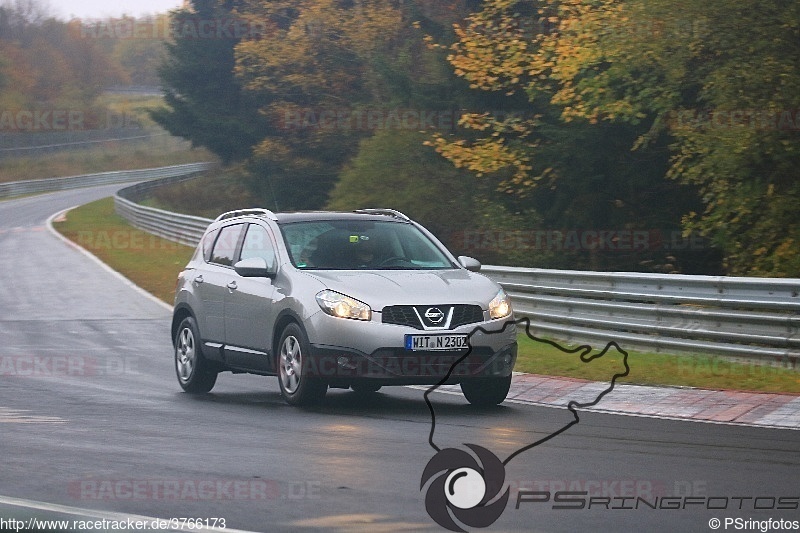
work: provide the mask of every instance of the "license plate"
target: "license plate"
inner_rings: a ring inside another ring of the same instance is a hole
[[[468,348],[467,335],[463,334],[455,335],[413,335],[409,334],[405,336],[405,346],[406,350],[415,351],[454,351],[463,350]]]

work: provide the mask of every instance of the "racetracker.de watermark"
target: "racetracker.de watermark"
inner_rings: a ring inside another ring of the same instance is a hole
[[[667,118],[667,124],[673,130],[747,129],[758,131],[800,131],[800,108],[796,109],[773,110],[757,109],[734,109],[730,110],[714,109],[689,109],[670,112]]]
[[[676,357],[676,373],[681,376],[690,376],[700,374],[710,374],[718,376],[739,376],[745,378],[764,377],[782,374],[786,371],[800,371],[800,363],[797,356],[783,355],[785,356],[775,356],[754,362],[746,359],[737,360],[720,357]],[[691,320],[691,313],[689,313],[686,320],[678,326],[684,330],[701,329],[700,323],[695,324]]]
[[[667,19],[651,17],[620,17],[605,21],[603,25],[603,31],[608,34],[627,35],[643,39],[661,38],[667,36],[677,39],[702,38],[710,34],[709,21],[703,17],[685,17],[673,12],[673,16]],[[519,19],[520,28],[528,35],[552,34],[559,29],[559,22],[547,16],[538,16]],[[585,23],[580,20],[569,19],[568,24],[568,31],[575,32],[597,32],[598,28],[595,23]]]
[[[263,479],[159,479],[86,479],[69,482],[68,494],[74,499],[100,501],[218,501],[226,500],[261,501],[284,499],[293,500],[321,499],[321,481],[299,481],[279,482],[275,480]]]
[[[490,358],[480,355],[465,355],[467,348],[457,351],[436,353],[432,352],[417,354],[412,353],[383,355],[373,355],[366,357],[345,353],[319,356],[307,359],[306,374],[310,376],[333,378],[376,378],[392,376],[434,378],[444,376],[450,370],[452,376],[495,375],[510,372],[511,354]],[[458,359],[459,363],[453,366]]]
[[[78,245],[91,250],[98,250],[102,249],[111,250],[172,250],[180,248],[182,244],[153,235],[140,230],[132,229],[126,230],[86,230],[78,231],[76,241]],[[192,241],[192,236],[187,234],[183,240]]]
[[[553,479],[509,480],[508,485],[511,491],[511,499],[515,501],[520,491],[524,494],[536,493],[561,494],[568,492],[584,492],[591,497],[600,497],[619,498],[623,497],[634,498],[638,497],[650,499],[658,497],[679,495],[684,496],[702,496],[707,494],[707,482],[703,480],[686,480],[640,479],[636,478],[620,479],[607,478],[605,479]]]
[[[544,229],[540,230],[467,230],[454,232],[451,237],[452,246],[465,251],[507,251],[516,250],[563,251],[597,251],[626,252],[696,250],[706,250],[710,247],[707,240],[697,235],[684,236],[681,231],[675,230],[582,229]]]
[[[142,125],[138,116],[134,113],[110,111],[100,112],[90,109],[0,109],[0,133],[30,133],[130,129],[142,129]]]
[[[81,38],[86,39],[149,40],[170,41],[175,39],[222,40],[258,39],[267,35],[272,26],[263,21],[232,17],[203,18],[195,17],[178,19],[158,18],[135,19],[128,17],[116,18],[94,19],[81,20],[76,19],[71,23],[79,26]]]
[[[344,108],[325,108],[319,109],[309,108],[287,109],[278,116],[278,127],[285,130],[361,131],[394,130],[418,131],[431,129],[446,130],[454,128],[466,111],[456,109],[444,110],[401,108],[384,109],[378,108],[354,109]],[[521,119],[525,116],[522,112],[508,111],[494,111],[489,114],[496,120],[506,120]]]
[[[101,358],[81,355],[13,355],[9,356],[0,356],[0,377],[47,378],[69,377],[78,378],[137,374],[137,361],[131,358],[111,356]]]

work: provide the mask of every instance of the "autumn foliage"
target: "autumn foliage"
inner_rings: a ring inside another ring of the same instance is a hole
[[[601,136],[604,123],[626,124],[639,131],[629,148],[642,153],[667,145],[671,158],[663,178],[696,187],[703,206],[699,211],[682,212],[684,232],[705,235],[723,251],[727,273],[751,275],[800,276],[800,217],[796,208],[800,195],[797,167],[800,156],[800,125],[796,124],[800,83],[800,3],[783,1],[619,0],[487,0],[481,10],[456,27],[458,41],[447,47],[454,72],[468,81],[474,89],[513,95],[523,93],[535,108],[543,102],[557,111],[559,123],[592,125]],[[470,114],[463,117],[462,125],[474,133],[457,140],[441,134],[432,141],[438,151],[454,163],[482,174],[508,170],[507,183],[519,190],[536,187],[542,177],[532,162],[542,155],[542,123],[535,119],[512,123],[495,119],[492,114]]]
[[[93,109],[102,90],[111,84],[162,83],[166,106],[151,115],[167,131],[213,151],[225,164],[238,165],[252,194],[264,205],[284,210],[378,206],[401,207],[444,234],[493,236],[484,260],[541,267],[800,277],[800,182],[797,178],[800,122],[800,3],[781,0],[402,0],[192,0],[179,9],[143,22],[122,18],[110,26],[88,27],[79,21],[63,22],[39,12],[0,8],[0,104],[3,109]],[[530,247],[530,235],[668,235],[634,251],[618,246]],[[127,27],[166,29],[144,39],[118,34]]]

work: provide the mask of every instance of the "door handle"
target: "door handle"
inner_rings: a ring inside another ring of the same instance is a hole
[[[202,275],[198,275],[200,276],[195,277],[193,281],[198,284],[202,284],[204,281],[204,279]]]
[[[229,283],[228,282],[227,286],[231,291],[235,290],[239,287],[238,286],[236,282],[237,281],[233,281]]]

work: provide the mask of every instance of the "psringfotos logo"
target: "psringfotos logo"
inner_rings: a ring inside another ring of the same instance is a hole
[[[599,392],[592,401],[585,402],[569,401],[567,408],[573,418],[569,423],[538,440],[517,449],[504,460],[500,460],[493,452],[474,444],[465,444],[470,452],[453,448],[441,448],[435,444],[436,414],[429,397],[431,393],[450,379],[458,365],[465,361],[472,351],[470,340],[474,334],[480,332],[486,335],[499,332],[477,327],[468,336],[468,351],[451,364],[448,374],[425,392],[424,398],[431,415],[431,427],[428,440],[430,446],[437,452],[424,468],[419,489],[427,488],[425,507],[430,517],[441,526],[451,531],[465,532],[464,526],[474,528],[484,528],[493,524],[504,513],[510,494],[510,487],[505,484],[505,466],[517,456],[558,436],[581,421],[577,409],[593,407],[613,390],[618,379],[629,375],[628,353],[612,340],[597,354],[590,345],[583,345],[573,348],[566,348],[551,340],[538,338],[531,333],[531,321],[526,317],[518,320],[506,322],[500,332],[519,324],[524,324],[526,335],[532,340],[550,345],[566,353],[578,355],[581,362],[588,363],[601,358],[614,349],[623,356],[624,371],[614,374],[608,387]]]
[[[425,502],[426,510],[433,520],[443,527],[460,533],[465,531],[459,524],[470,527],[487,527],[495,522],[501,515],[505,509],[510,493],[509,486],[501,495],[501,491],[505,484],[505,468],[500,459],[489,450],[474,444],[465,444],[473,453],[453,448],[442,449],[428,462],[421,479],[420,490],[428,484]]]

